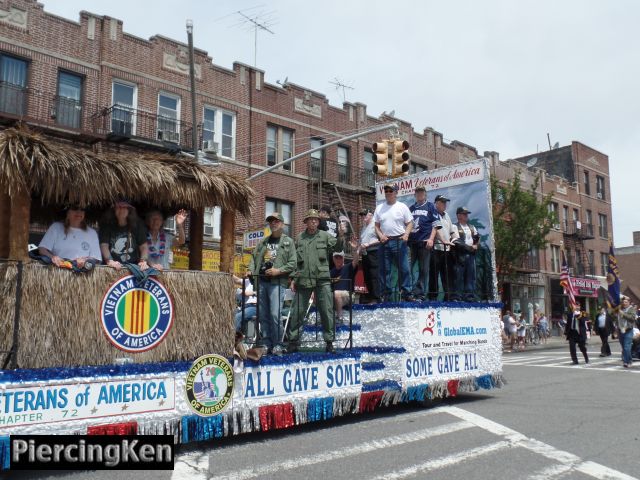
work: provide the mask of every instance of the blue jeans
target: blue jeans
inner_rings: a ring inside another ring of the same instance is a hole
[[[412,294],[417,297],[424,298],[428,294],[431,254],[431,249],[427,248],[424,241],[417,243],[413,243],[410,245],[411,257],[411,272],[414,274],[413,279],[413,290]],[[418,268],[417,272],[414,272],[416,263],[418,264]]]
[[[236,331],[242,332],[242,329],[246,324],[251,319],[256,316],[256,304],[245,304],[244,309],[244,322],[242,321],[243,314],[242,310],[236,313],[235,318],[235,325]]]
[[[476,272],[475,255],[469,254],[465,254],[462,262],[456,258],[455,261],[455,268],[456,291],[458,298],[471,302],[476,300],[475,291]]]
[[[633,338],[633,329],[631,328],[624,333],[620,332],[619,336],[619,340],[622,347],[622,357],[623,363],[631,365],[632,361],[631,350]]]
[[[389,301],[392,294],[398,291],[397,287],[392,289],[392,268],[394,264],[398,270],[398,283],[400,286],[402,298],[411,294],[411,290],[412,280],[409,265],[408,250],[407,243],[399,238],[396,239],[390,239],[378,248],[380,269],[381,290],[385,301]]]
[[[260,336],[259,344],[268,348],[272,348],[281,342],[282,334],[281,312],[283,307],[283,303],[285,288],[278,283],[273,282],[260,278],[257,295],[258,297]]]

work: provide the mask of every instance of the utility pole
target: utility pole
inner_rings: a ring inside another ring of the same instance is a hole
[[[188,38],[189,58],[190,84],[191,92],[191,106],[192,128],[192,145],[195,161],[198,162],[198,134],[196,112],[196,95],[195,72],[194,56],[193,35],[193,21],[189,18],[186,22],[186,26]]]

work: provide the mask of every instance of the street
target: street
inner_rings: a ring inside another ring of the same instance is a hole
[[[592,338],[589,350],[591,365],[571,365],[567,346],[557,339],[550,348],[505,354],[505,375],[509,383],[502,389],[463,395],[439,403],[429,408],[405,406],[381,410],[377,413],[337,419],[325,424],[312,424],[286,431],[252,434],[218,442],[208,442],[181,449],[173,472],[105,472],[48,474],[44,473],[14,474],[11,478],[34,478],[175,479],[324,478],[328,479],[377,478],[483,479],[492,477],[541,479],[560,478],[566,479],[597,478],[623,479],[640,478],[638,470],[638,423],[632,418],[637,409],[634,402],[640,393],[640,364],[626,371],[619,360],[619,345],[612,343],[614,354],[608,358],[599,358],[599,340]]]

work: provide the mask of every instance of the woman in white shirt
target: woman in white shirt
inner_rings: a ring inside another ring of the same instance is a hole
[[[93,263],[100,263],[101,255],[97,232],[92,228],[87,226],[85,219],[85,208],[78,206],[72,206],[67,209],[64,222],[55,222],[49,228],[39,245],[39,255],[51,258],[52,263],[57,266],[64,266],[65,261],[75,262],[78,268],[83,269],[89,260]]]

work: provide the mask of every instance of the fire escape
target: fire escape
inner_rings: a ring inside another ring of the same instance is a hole
[[[579,221],[574,221],[570,222],[566,221],[563,226],[563,234],[568,264],[571,276],[595,276],[594,259],[587,254],[585,246],[585,241],[594,239],[593,224],[585,224]]]

